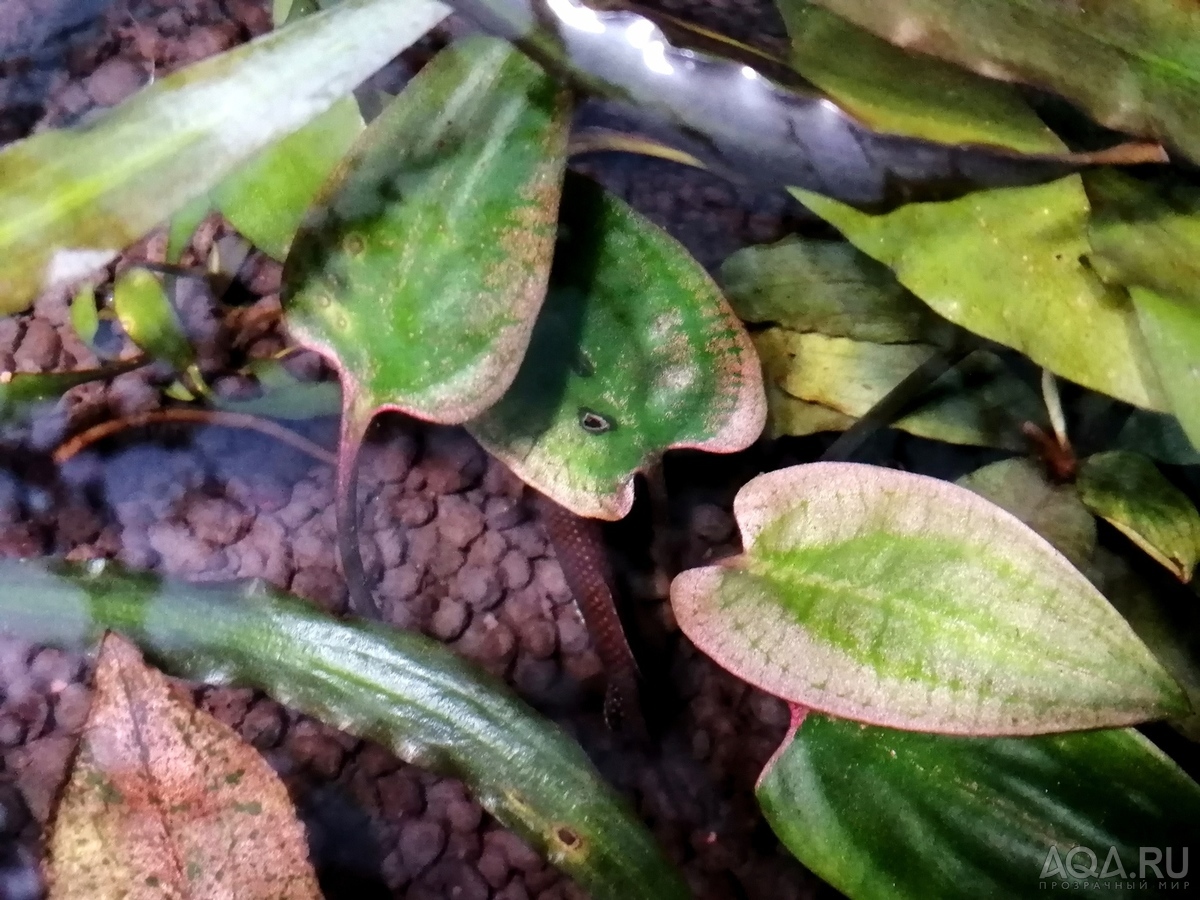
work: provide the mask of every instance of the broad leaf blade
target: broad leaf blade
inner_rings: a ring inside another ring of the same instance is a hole
[[[96,562],[87,567],[41,562],[3,561],[0,566],[0,627],[39,642],[78,645],[111,628],[131,638],[173,674],[214,683],[233,683],[260,688],[291,707],[351,733],[383,743],[408,762],[461,777],[481,803],[503,823],[519,833],[597,900],[672,900],[689,896],[685,885],[625,803],[600,777],[576,742],[511,694],[505,686],[424,635],[364,624],[341,623],[256,581],[243,586],[204,587],[121,573],[115,566]]]
[[[138,348],[155,358],[168,362],[179,372],[186,372],[196,361],[196,353],[184,332],[182,325],[160,277],[146,269],[134,267],[120,274],[113,287],[112,308],[124,331]]]
[[[1079,471],[1078,488],[1082,501],[1097,514],[1114,526],[1184,582],[1190,581],[1200,557],[1200,513],[1185,494],[1169,482],[1150,460],[1138,454],[1124,451],[1111,451],[1092,456],[1084,461]]]
[[[1013,516],[965,489],[932,478],[859,464],[819,463],[776,471],[754,479],[739,491],[734,507],[747,551],[722,565],[684,572],[671,584],[672,603],[681,628],[698,646],[740,677],[803,706],[868,723],[955,734],[1031,734],[1127,724],[1176,714],[1188,708],[1180,689],[1097,590],[1050,545]]]
[[[1200,787],[1146,739],[1131,729],[1029,738],[958,738],[901,732],[810,715],[758,783],[757,797],[774,831],[807,867],[854,900],[935,900],[1034,897],[1052,885],[1057,892],[1095,893],[1081,886],[1098,884],[1106,896],[1173,896],[1187,890],[1183,849],[1200,839]],[[1142,867],[1142,847],[1161,850],[1159,871]],[[1087,874],[1092,858],[1081,850],[1070,857],[1073,867],[1066,870],[1067,855],[1080,846],[1095,854],[1095,871]],[[1166,848],[1171,848],[1171,872],[1165,872]]]
[[[747,335],[704,270],[669,236],[590,180],[569,176],[563,207],[562,231],[549,292],[524,364],[511,390],[498,404],[467,425],[473,435],[524,480],[577,514],[615,520],[630,511],[635,473],[670,447],[692,447],[727,453],[747,447],[762,433],[765,411],[760,367]]]
[[[341,374],[348,436],[360,435],[378,409],[398,409],[427,420],[459,424],[496,402],[515,377],[543,298],[549,272],[565,154],[568,113],[566,96],[533,64],[499,41],[475,37],[441,52],[369,128],[321,194],[292,247],[285,268],[285,313],[291,333],[329,358]]]
[[[95,122],[78,130],[46,132],[0,150],[0,314],[23,310],[41,289],[81,277],[108,262],[121,250],[221,180],[258,151],[312,119],[443,18],[447,7],[427,0],[345,0],[335,8],[164,78]]]
[[[165,677],[146,666],[136,648],[117,635],[108,635],[102,644],[95,676],[95,694],[65,792],[58,808],[48,848],[51,899],[58,900],[149,900],[166,896],[199,900],[226,895],[255,900],[319,900],[322,895],[310,865],[306,838],[283,783],[262,757],[229,728],[173,692]]]
[[[939,204],[911,204],[884,215],[870,215],[807,191],[792,192],[867,254],[891,268],[899,281],[939,314],[970,331],[1019,350],[1059,375],[1139,406],[1162,409],[1166,402],[1140,337],[1134,312],[1122,289],[1106,286],[1081,260],[1087,253],[1088,200],[1078,175],[1044,185],[990,191]],[[853,104],[873,127],[888,131],[916,130],[922,134],[966,135],[1002,146],[1055,150],[1063,146],[1011,89],[953,69],[938,61],[910,56],[799,0],[784,4],[793,46],[793,62],[801,73],[845,104]],[[854,70],[845,60],[861,58],[873,68]]]
[[[882,3],[871,0],[816,0],[823,5],[899,45],[918,52],[938,56],[993,77],[1030,83],[1060,94],[1078,104],[1110,128],[1149,136],[1179,148],[1194,161],[1200,161],[1200,129],[1194,112],[1200,103],[1200,12],[1194,4],[1151,0],[1101,0],[1080,6],[1049,0],[904,0]]]

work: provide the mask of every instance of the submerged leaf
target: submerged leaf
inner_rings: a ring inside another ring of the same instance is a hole
[[[670,447],[690,447],[728,453],[748,447],[761,433],[766,413],[759,365],[747,335],[704,270],[675,240],[590,180],[569,176],[562,214],[562,238],[557,249],[549,293],[519,376],[501,401],[466,426],[481,443],[531,485],[579,515],[605,519],[620,519],[632,507],[634,474]]]
[[[965,489],[928,477],[851,463],[818,463],[777,471],[755,478],[739,491],[734,507],[746,548],[745,554],[717,566],[683,572],[671,585],[672,603],[682,630],[701,648],[741,678],[804,706],[860,721],[915,730],[962,734],[1030,734],[1128,724],[1178,713],[1188,708],[1181,691],[1106,600],[1049,544],[1014,517]]]
[[[280,419],[303,419],[337,415],[341,408],[341,394],[337,383],[329,381],[303,381],[294,377],[279,360],[256,360],[248,366],[248,372],[255,377],[261,390],[260,396],[241,399],[224,398],[214,395],[209,398],[216,409]]]
[[[345,408],[344,434],[354,446],[378,409],[397,409],[427,420],[459,424],[497,401],[516,375],[547,285],[565,155],[568,112],[566,96],[536,66],[498,40],[473,37],[440,53],[374,122],[323,191],[293,245],[285,267],[285,316],[291,333],[326,356],[340,372]]]
[[[1150,460],[1138,454],[1124,451],[1111,451],[1088,457],[1079,468],[1078,488],[1082,502],[1124,534],[1184,582],[1190,581],[1200,556],[1200,513],[1185,494],[1169,482]]]
[[[143,357],[121,363],[110,364],[99,368],[65,372],[27,373],[0,372],[0,422],[29,419],[34,414],[37,404],[45,401],[56,400],[72,388],[85,383],[111,378],[140,366],[147,362]]]
[[[993,78],[1026,82],[1057,93],[1081,106],[1108,127],[1163,140],[1200,162],[1200,129],[1194,112],[1200,104],[1200,11],[1194,4],[1157,0],[1099,0],[1082,5],[1050,0],[918,0],[816,0],[824,6],[904,48],[950,60]]]
[[[1139,452],[1166,463],[1178,465],[1200,465],[1200,451],[1193,446],[1175,417],[1141,410],[1133,410],[1113,440],[1113,447]]]
[[[808,715],[791,742],[772,762],[757,787],[758,800],[774,831],[807,867],[853,900],[913,900],[1032,897],[1048,889],[1069,893],[1073,884],[1098,884],[1106,896],[1172,896],[1186,890],[1186,848],[1200,840],[1200,786],[1144,737],[1131,729],[1026,738],[964,738],[917,734]]]
[[[344,0],[337,7],[161,79],[99,119],[74,130],[44,132],[0,149],[0,314],[23,310],[40,290],[85,276],[218,182],[258,151],[312,119],[443,18],[448,9],[430,0]]]
[[[136,267],[127,270],[117,277],[114,285],[112,302],[113,310],[124,331],[137,347],[154,358],[170,363],[179,372],[186,372],[196,361],[196,353],[184,332],[181,322],[159,276],[145,269]]]
[[[1061,376],[1140,406],[1162,409],[1166,402],[1140,337],[1134,311],[1122,289],[1106,286],[1081,259],[1087,253],[1088,200],[1078,175],[1044,185],[985,192],[940,204],[911,204],[886,215],[869,215],[805,190],[792,192],[866,253],[891,268],[900,282],[943,317],[975,333],[1014,348]],[[793,62],[803,75],[857,111],[873,127],[888,131],[973,139],[1021,149],[1061,150],[1062,144],[1011,88],[954,69],[936,60],[910,56],[800,0],[785,4],[793,47]],[[857,68],[860,59],[870,62],[870,68]]]
[[[687,888],[628,806],[602,779],[577,743],[558,727],[533,711],[500,682],[438,643],[415,632],[337,621],[256,581],[244,586],[199,586],[122,573],[116,566],[97,561],[84,568],[55,562],[0,560],[0,627],[39,642],[75,646],[110,628],[128,636],[176,675],[209,682],[259,687],[287,706],[363,738],[381,742],[406,762],[460,777],[488,811],[527,840],[596,900],[674,900],[688,897]]]
[[[322,895],[309,863],[306,837],[283,783],[263,758],[230,729],[172,690],[166,678],[144,664],[136,647],[111,633],[102,643],[95,675],[95,693],[67,786],[57,812],[48,847],[50,896],[54,900],[146,900],[159,897],[192,898],[236,897],[245,900],[318,900]]]
[[[1159,147],[1124,147],[1111,154],[1069,154],[1057,149],[1033,157],[993,143],[961,145],[874,131],[775,57],[671,17],[607,2],[595,8],[577,0],[456,0],[455,7],[493,32],[512,41],[549,70],[559,72],[578,87],[621,105],[622,111],[660,131],[667,127],[676,148],[712,167],[773,186],[794,184],[864,208],[891,208],[903,202],[952,198],[983,186],[1041,183],[1100,161],[1164,159]]]

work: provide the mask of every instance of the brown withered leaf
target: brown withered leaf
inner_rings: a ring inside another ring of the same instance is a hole
[[[263,759],[231,730],[173,691],[163,674],[145,665],[135,645],[112,633],[102,643],[95,678],[95,696],[49,840],[48,865],[51,900],[133,900],[171,898],[206,900],[320,900],[321,894],[308,861],[305,836],[283,785]]]

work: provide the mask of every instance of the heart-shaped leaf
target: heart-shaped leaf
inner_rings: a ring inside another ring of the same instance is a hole
[[[902,732],[809,714],[790,743],[772,762],[756,789],[759,803],[776,834],[806,866],[853,900],[943,900],[1032,897],[1045,893],[1082,893],[1124,897],[1179,896],[1189,888],[1187,849],[1200,839],[1200,786],[1144,737],[1130,729],[1028,738],[961,738]]]
[[[1125,451],[1111,451],[1089,457],[1081,465],[1077,484],[1082,502],[1119,530],[1184,582],[1190,581],[1200,556],[1200,514],[1187,496],[1167,480],[1150,460],[1138,454]]]
[[[311,120],[436,24],[449,11],[442,4],[425,0],[345,0],[339,6],[161,79],[100,119],[76,130],[44,132],[0,150],[0,314],[23,310],[41,289],[84,277],[219,182],[260,150]]]
[[[596,900],[676,900],[689,896],[686,885],[625,801],[606,784],[575,740],[514,696],[506,686],[439,643],[416,632],[338,621],[259,582],[200,586],[129,573],[101,560],[81,566],[57,562],[0,560],[0,628],[33,641],[76,647],[96,638],[106,629],[119,630],[175,675],[212,683],[232,683],[264,690],[281,703],[359,737],[381,742],[406,762],[459,777],[498,820],[519,833]]]
[[[801,705],[854,720],[915,730],[962,734],[1030,734],[1126,724],[1175,714],[1188,709],[1182,692],[1102,595],[1048,543],[1013,516],[966,489],[924,476],[850,463],[817,463],[777,471],[755,478],[739,491],[733,507],[747,547],[744,554],[720,565],[683,572],[671,586],[672,603],[681,628],[703,650],[745,680]]]
[[[565,155],[568,99],[540,69],[499,40],[473,37],[440,53],[371,125],[320,196],[293,245],[285,267],[285,315],[292,335],[327,356],[340,372],[344,402],[344,453],[352,453],[375,412],[396,408],[426,420],[457,424],[486,409],[504,393],[519,368],[548,280]]]
[[[47,847],[50,897],[56,900],[92,900],[237,897],[246,900],[320,900],[322,895],[309,862],[306,836],[283,783],[263,758],[230,729],[173,691],[166,678],[144,664],[136,647],[112,633],[103,640],[95,673],[95,694]]]
[[[1081,259],[1087,252],[1088,199],[1077,175],[1043,186],[989,191],[938,204],[910,204],[886,215],[869,215],[810,192],[792,191],[809,207],[844,233],[857,247],[892,269],[899,281],[942,316],[975,333],[1015,348],[1061,376],[1140,406],[1164,410],[1166,401],[1143,345],[1134,311],[1122,289],[1104,285]],[[911,56],[801,0],[781,4],[793,42],[793,62],[803,75],[855,110],[873,127],[884,131],[973,140],[1021,149],[1059,150],[1063,145],[1011,89],[928,58]]]
[[[703,268],[670,236],[586,178],[568,177],[551,286],[523,366],[509,393],[495,406],[467,425],[473,436],[528,483],[579,515],[611,520],[624,516],[632,506],[634,474],[670,447],[690,447],[728,453],[748,447],[761,433],[766,412],[759,364],[745,331]]]
[[[1179,148],[1195,161],[1200,161],[1200,128],[1194,112],[1200,104],[1200,12],[1194,4],[1151,0],[1099,0],[1082,7],[1051,0],[932,0],[816,0],[823,5],[900,46],[924,54],[941,57],[995,78],[1026,82],[1059,93],[1085,109],[1109,128],[1150,136]]]

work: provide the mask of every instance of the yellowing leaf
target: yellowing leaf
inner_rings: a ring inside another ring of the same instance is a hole
[[[230,729],[174,693],[164,676],[144,664],[136,647],[111,633],[102,644],[95,676],[95,695],[69,781],[56,815],[48,850],[51,900],[157,900],[320,900],[322,895],[307,859],[307,843],[285,788],[268,764]]]

